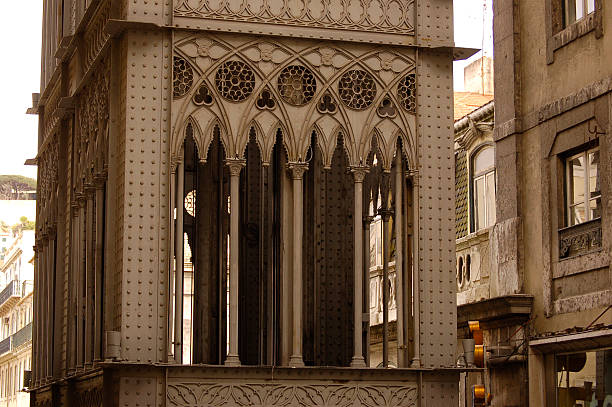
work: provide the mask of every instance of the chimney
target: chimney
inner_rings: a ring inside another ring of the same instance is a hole
[[[470,92],[489,95],[493,95],[493,82],[494,78],[493,67],[493,59],[484,55],[483,57],[471,63],[464,68],[464,87],[466,92]]]

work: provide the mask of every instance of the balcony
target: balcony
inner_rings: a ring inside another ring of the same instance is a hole
[[[32,339],[32,323],[28,324],[11,336],[13,337],[12,342],[11,349],[15,349],[19,347]]]
[[[11,351],[12,337],[13,336],[10,336],[5,339],[1,341],[0,342],[0,355],[3,355]]]
[[[0,313],[3,313],[8,308],[12,307],[18,302],[21,297],[21,287],[18,281],[14,280],[9,282],[5,288],[0,292]]]

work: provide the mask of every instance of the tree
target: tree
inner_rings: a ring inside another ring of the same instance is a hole
[[[36,190],[36,180],[31,178],[19,175],[0,175],[0,199],[5,200],[15,200],[21,198],[21,194],[27,191]]]

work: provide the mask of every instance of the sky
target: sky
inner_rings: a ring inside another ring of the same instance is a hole
[[[467,48],[475,48],[483,50],[486,56],[493,57],[492,12],[492,0],[453,0],[454,16],[454,24],[455,46]],[[482,51],[465,61],[458,61],[454,62],[454,91],[463,91],[463,70],[465,66],[471,62],[480,58],[483,54]]]
[[[2,15],[8,16],[0,26],[0,38],[4,38],[1,47],[4,63],[0,64],[0,121],[2,128],[0,135],[0,174],[19,174],[36,178],[36,166],[23,166],[25,159],[36,157],[37,147],[37,135],[38,117],[34,115],[26,115],[25,110],[32,105],[32,94],[40,91],[40,73],[42,0],[27,0],[11,1],[3,0],[0,7]],[[492,17],[491,0],[454,0],[454,18],[455,46],[482,49],[484,44],[485,55],[492,56]],[[481,52],[466,61],[454,62],[454,86],[456,91],[463,91],[463,69],[466,64],[481,57]],[[483,28],[483,9],[484,11],[484,31]]]

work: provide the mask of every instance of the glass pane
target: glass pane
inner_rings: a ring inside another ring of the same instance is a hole
[[[478,230],[486,226],[486,220],[485,216],[486,212],[485,207],[485,181],[484,177],[480,177],[474,180],[474,207],[475,229]]]
[[[584,13],[583,0],[575,0],[576,8],[576,20],[578,20],[584,17]]]
[[[589,202],[590,218],[588,219],[596,219],[601,217],[601,197],[596,197],[598,198],[591,199]]]
[[[610,366],[612,362],[612,350],[595,350],[565,355],[556,355],[556,377],[558,406],[584,407],[608,405],[612,399],[612,370]]]
[[[588,153],[589,171],[589,190],[591,198],[597,196],[601,195],[600,186],[600,177],[599,170],[600,154],[599,150],[598,150]]]
[[[477,174],[487,169],[494,167],[494,160],[495,156],[494,152],[494,148],[490,147],[486,147],[479,151],[476,156],[474,160],[474,168],[473,173]]]
[[[568,196],[570,205],[583,202],[585,197],[585,179],[584,156],[573,158],[569,163],[569,187]]]
[[[595,0],[587,0],[587,13],[591,13],[595,11]]]
[[[570,226],[578,224],[586,221],[587,220],[586,215],[585,205],[584,203],[580,203],[578,204],[570,207]]]
[[[486,205],[487,227],[495,224],[496,209],[495,200],[495,172],[491,172],[486,175]]]

